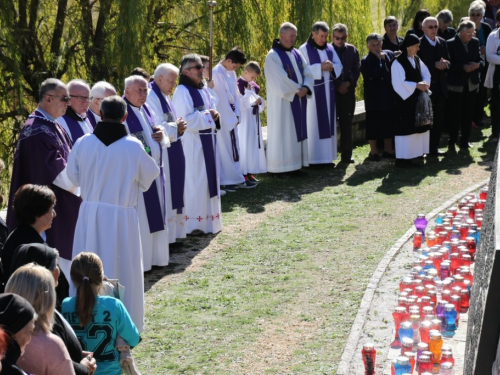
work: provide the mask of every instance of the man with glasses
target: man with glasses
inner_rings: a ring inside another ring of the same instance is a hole
[[[166,148],[171,145],[162,125],[156,121],[152,110],[146,103],[148,92],[148,81],[141,76],[134,75],[125,79],[125,93],[124,98],[127,104],[127,114],[126,125],[130,134],[141,141],[145,150],[155,161],[160,168],[160,173],[149,189],[139,196],[138,209],[139,225],[143,254],[155,254],[156,258],[154,263],[158,266],[167,266],[169,261],[169,245],[167,221],[166,188],[166,181],[164,171],[164,156],[167,152]]]
[[[186,228],[187,234],[216,233],[222,230],[222,216],[219,191],[219,183],[217,167],[217,159],[218,155],[216,143],[217,124],[219,120],[219,114],[215,106],[216,99],[210,95],[204,84],[203,75],[204,68],[200,56],[193,54],[183,56],[181,64],[179,83],[173,95],[173,104],[178,116],[184,118],[188,126],[182,138],[186,167],[186,174],[184,196]]]
[[[176,242],[176,238],[186,238],[186,233],[184,207],[185,161],[184,152],[182,142],[182,136],[186,128],[186,121],[178,117],[170,97],[176,84],[179,72],[178,68],[169,63],[159,64],[154,73],[154,80],[151,84],[146,103],[151,107],[156,124],[162,124],[170,141],[170,147],[163,154],[163,160],[166,185],[166,205],[168,225],[169,242],[170,246],[182,246],[182,242]],[[143,252],[144,266],[145,271],[150,270],[152,265],[158,265],[158,257],[163,255]]]
[[[100,81],[93,85],[90,91],[90,103],[89,108],[87,112],[87,117],[91,124],[94,129],[96,127],[97,123],[101,121],[100,112],[100,107],[103,100],[107,97],[116,95],[116,89],[109,83],[104,81]]]
[[[52,227],[45,232],[44,237],[49,246],[57,248],[60,254],[59,263],[60,267],[68,280],[69,278],[73,240],[81,200],[79,190],[69,179],[67,175],[66,166],[71,146],[71,141],[68,135],[56,119],[64,115],[69,104],[70,99],[66,85],[58,79],[50,78],[41,83],[38,107],[28,118],[20,133],[14,158],[7,216],[7,221],[9,232],[18,226],[13,207],[13,199],[16,192],[21,186],[29,183],[48,186],[55,193],[57,216],[53,219]]]
[[[343,68],[342,73],[338,76],[334,82],[336,89],[336,99],[337,117],[339,121],[341,136],[340,141],[341,163],[345,164],[354,163],[352,156],[353,145],[352,138],[352,121],[356,105],[355,90],[360,73],[360,60],[359,53],[356,47],[350,44],[346,43],[348,36],[348,30],[346,25],[340,23],[333,26],[332,32],[333,42],[333,46],[340,59]]]
[[[76,79],[69,82],[67,86],[70,99],[70,104],[67,109],[65,114],[56,121],[66,130],[71,140],[73,145],[78,138],[93,131],[93,127],[87,117],[87,112],[89,107],[90,97],[90,87],[84,80]]]
[[[447,93],[447,72],[449,68],[449,56],[446,41],[437,35],[439,25],[437,19],[433,17],[427,17],[422,24],[424,36],[420,38],[420,48],[417,54],[428,68],[431,75],[430,89],[432,93],[431,98],[434,116],[433,121],[433,125],[430,131],[430,137],[429,154],[433,156],[444,155],[445,153],[438,150],[442,129],[444,124]]]

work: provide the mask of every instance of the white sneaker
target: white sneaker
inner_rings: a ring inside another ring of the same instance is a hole
[[[226,191],[221,189],[220,191],[220,195],[221,197],[226,195]]]

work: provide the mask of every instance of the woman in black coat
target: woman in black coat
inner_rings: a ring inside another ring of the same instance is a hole
[[[412,28],[407,31],[406,35],[408,35],[412,34],[416,35],[420,38],[423,37],[424,33],[422,29],[422,24],[425,18],[430,17],[430,14],[428,10],[424,9],[420,9],[416,14],[413,21]]]

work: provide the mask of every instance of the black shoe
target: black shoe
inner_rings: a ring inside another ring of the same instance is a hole
[[[182,242],[176,241],[178,242],[171,243],[169,244],[169,248],[171,249],[175,249],[184,247],[185,246],[183,242]]]
[[[221,184],[220,189],[231,193],[236,192],[237,188],[233,185],[222,185]]]
[[[381,159],[379,155],[378,154],[374,154],[374,155],[370,152],[368,156],[368,158],[370,161],[374,161],[377,162],[381,161]]]
[[[245,180],[243,183],[236,185],[237,188],[246,189],[251,189],[256,187],[257,185],[257,183],[249,181],[246,177]]]
[[[407,168],[407,164],[405,159],[396,159],[395,162],[395,166],[399,168]]]
[[[461,146],[459,146],[461,150],[464,149],[472,148],[474,146],[471,143],[467,142],[465,143],[459,145]]]
[[[439,150],[432,150],[434,151],[430,151],[428,155],[435,156],[445,156],[447,153],[443,151]]]
[[[355,162],[356,161],[352,158],[341,158],[341,159],[340,163],[347,164],[354,164]]]
[[[250,182],[258,183],[261,181],[259,180],[252,174],[247,174],[246,176]]]
[[[455,145],[448,147],[448,151],[446,153],[447,156],[452,156],[457,155],[457,151],[456,150]]]
[[[391,153],[384,151],[382,155],[383,158],[390,159],[395,159],[396,157],[395,153]]]

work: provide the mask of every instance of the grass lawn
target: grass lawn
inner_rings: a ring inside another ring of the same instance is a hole
[[[143,334],[143,340],[133,352],[142,373],[150,374],[333,374],[335,370],[367,283],[381,258],[389,248],[411,225],[417,213],[427,213],[460,191],[489,177],[489,168],[494,156],[495,146],[482,144],[491,129],[473,130],[474,147],[468,155],[459,154],[436,161],[427,161],[423,168],[406,170],[395,168],[392,161],[373,162],[365,161],[369,149],[367,145],[356,148],[354,155],[357,163],[345,169],[330,166],[304,169],[308,176],[291,179],[281,179],[265,175],[259,176],[262,182],[256,189],[240,191],[222,197],[224,229],[218,236],[189,237],[183,250],[171,253],[171,266],[155,270],[146,277],[146,330]]]

